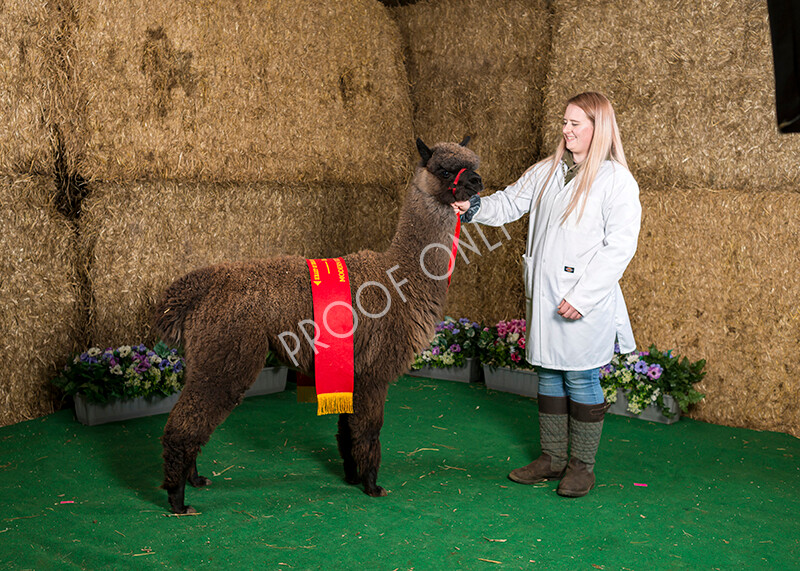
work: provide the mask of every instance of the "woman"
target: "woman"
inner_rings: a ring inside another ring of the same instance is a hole
[[[527,247],[523,259],[527,320],[527,360],[536,367],[539,378],[538,396],[541,456],[530,464],[512,471],[508,478],[524,485],[552,479],[561,479],[557,492],[564,497],[584,496],[595,486],[594,464],[607,405],[599,382],[599,368],[611,361],[616,340],[624,353],[636,349],[627,311],[618,282],[636,250],[641,217],[638,186],[627,166],[613,109],[607,97],[593,92],[578,94],[567,102],[563,120],[562,138],[554,154],[531,167],[515,184],[490,196],[453,204],[463,221],[499,226],[530,214]]]

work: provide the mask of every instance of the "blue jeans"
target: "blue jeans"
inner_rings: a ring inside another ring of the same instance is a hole
[[[538,381],[538,393],[546,396],[559,397],[567,396],[574,402],[588,405],[601,404],[605,401],[599,378],[599,368],[582,371],[561,371],[537,367]]]

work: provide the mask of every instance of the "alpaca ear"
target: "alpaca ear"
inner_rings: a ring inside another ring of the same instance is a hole
[[[420,155],[424,164],[427,164],[431,157],[433,153],[425,144],[420,138],[417,138],[416,143],[417,148]]]
[[[469,142],[471,138],[469,135],[466,135],[460,144],[460,146],[465,147],[466,147]]]

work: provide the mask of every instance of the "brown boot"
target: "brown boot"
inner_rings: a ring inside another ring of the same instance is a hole
[[[587,405],[569,401],[569,428],[571,444],[571,457],[564,476],[558,486],[557,493],[562,496],[571,497],[583,497],[595,486],[594,463],[601,436],[604,416],[609,404]]]
[[[562,477],[566,468],[569,439],[569,428],[568,401],[567,397],[551,397],[544,395],[539,395],[538,399],[541,451],[541,456],[526,466],[511,471],[508,476],[512,481],[523,484],[532,484]]]
[[[555,479],[560,479],[565,473],[565,467],[558,468],[554,466],[553,460],[548,454],[542,453],[538,458],[526,466],[512,470],[508,475],[509,479],[515,482],[523,484],[533,484]]]

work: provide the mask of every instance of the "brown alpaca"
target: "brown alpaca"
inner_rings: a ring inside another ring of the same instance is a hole
[[[197,473],[196,458],[214,430],[240,402],[261,369],[268,350],[305,373],[314,374],[312,294],[308,267],[303,257],[284,257],[218,265],[194,271],[170,284],[155,312],[155,328],[168,342],[183,344],[186,362],[186,386],[168,418],[163,437],[164,483],[173,513],[194,513],[194,509],[184,504],[185,482],[197,488],[211,482]],[[344,257],[349,274],[355,316],[353,414],[339,415],[337,440],[348,484],[362,483],[366,494],[383,497],[387,492],[376,483],[381,454],[379,436],[383,423],[384,405],[389,383],[409,370],[414,354],[424,349],[433,337],[435,324],[442,318],[446,298],[448,265],[457,218],[450,204],[455,200],[466,200],[484,188],[477,172],[478,158],[466,145],[468,137],[461,144],[441,143],[430,149],[418,138],[417,145],[421,159],[409,188],[394,239],[386,252],[361,251]]]

